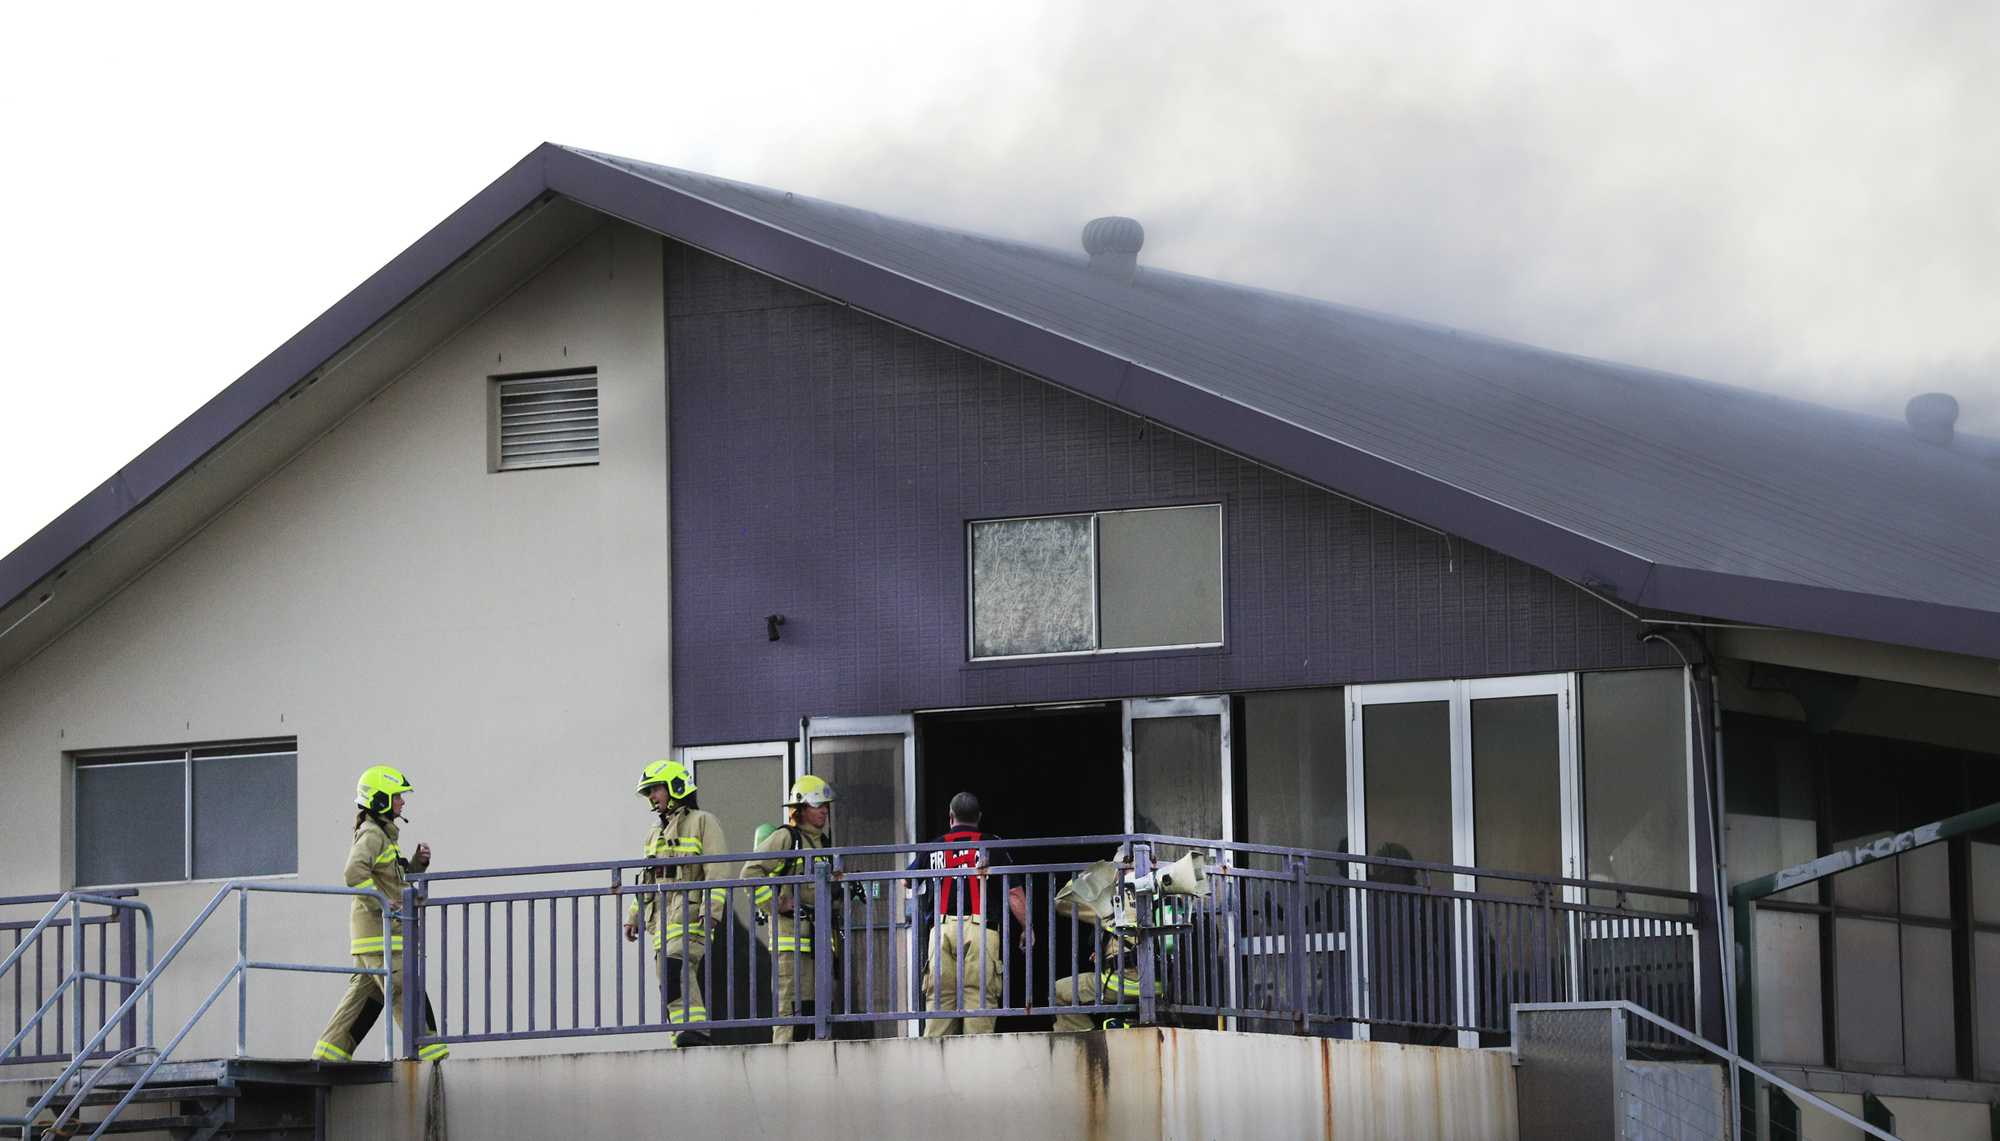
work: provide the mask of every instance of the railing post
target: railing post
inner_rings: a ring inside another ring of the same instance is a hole
[[[1550,885],[1543,882],[1536,882],[1536,892],[1541,920],[1537,930],[1534,973],[1536,1002],[1550,1002],[1553,990],[1552,965],[1550,960],[1553,930],[1553,915]]]
[[[1302,1035],[1308,1032],[1310,1011],[1308,992],[1310,976],[1309,933],[1305,919],[1307,858],[1295,855],[1290,857],[1293,873],[1289,890],[1287,948],[1291,958],[1296,1032]]]
[[[1139,1007],[1136,1021],[1141,1025],[1153,1025],[1157,1020],[1157,1006],[1153,916],[1153,893],[1149,890],[1137,894],[1136,905],[1138,931]],[[1151,874],[1153,867],[1151,845],[1147,841],[1133,844],[1134,878],[1140,880]]]
[[[247,991],[248,967],[249,891],[239,891],[239,952],[236,966],[239,1004],[236,1049],[236,1057],[247,1057],[247,1020],[248,1014]]]
[[[834,901],[831,866],[828,860],[821,858],[812,860],[815,879],[815,901],[813,911],[813,944],[815,1039],[823,1041],[831,1037],[831,1017],[834,997],[832,980],[834,951],[832,943],[833,927],[831,917]]]
[[[118,972],[123,978],[136,980],[142,973],[137,967],[136,911],[126,908],[118,908],[120,965]],[[135,1008],[121,1020],[122,1049],[129,1049],[137,1044],[137,1013]],[[120,1007],[132,996],[137,982],[120,983]]]
[[[402,995],[403,1057],[407,1060],[416,1060],[418,1056],[418,1013],[422,986],[420,949],[421,943],[421,924],[418,917],[416,886],[406,883],[400,903],[403,941],[402,956]],[[390,982],[394,981],[393,952],[393,932],[385,942],[384,966],[391,969]],[[394,986],[388,988],[393,996]]]
[[[71,948],[72,976],[74,980],[73,1023],[76,1054],[80,1057],[87,1053],[86,1045],[91,1036],[85,1034],[86,985],[84,980],[85,966],[85,942],[81,911],[81,902],[72,897],[71,904],[70,944]]]

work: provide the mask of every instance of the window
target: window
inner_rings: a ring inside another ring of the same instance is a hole
[[[76,756],[74,794],[75,882],[78,886],[101,886],[293,873],[297,870],[296,741],[267,741],[151,751]]]
[[[1754,917],[1757,1044],[1764,1060],[1927,1077],[2000,1078],[2000,977],[1994,953],[1993,857],[2000,834],[1982,833],[1912,849],[1758,901]],[[1834,731],[1816,733],[1801,723],[1731,712],[1724,721],[1731,877],[1735,883],[2000,800],[1993,754],[1915,741]]]
[[[489,425],[491,469],[497,471],[599,463],[599,419],[598,382],[595,368],[556,373],[530,373],[492,378]]]
[[[1220,645],[1223,637],[1221,507],[1205,505],[976,522],[969,526],[972,658],[987,658]]]
[[[1247,839],[1253,843],[1331,851],[1346,851],[1348,830],[1346,748],[1347,718],[1345,692],[1338,688],[1251,693],[1244,697],[1243,778]],[[1250,857],[1250,865],[1280,871],[1283,862],[1275,857]]]
[[[1587,673],[1580,676],[1586,871],[1587,878],[1684,890],[1690,888],[1687,707],[1684,700],[1685,678],[1678,668]]]

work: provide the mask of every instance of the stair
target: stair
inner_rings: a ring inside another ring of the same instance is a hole
[[[161,1133],[175,1141],[319,1141],[326,1136],[328,1093],[333,1086],[391,1081],[391,1065],[383,1062],[331,1063],[313,1060],[271,1059],[223,1059],[164,1063],[122,1112],[103,1129],[105,1134]],[[143,1071],[142,1065],[120,1065],[104,1073],[82,1103],[77,1119],[60,1136],[87,1137],[100,1126]],[[0,1138],[20,1137],[18,1130],[0,1130]],[[65,1105],[69,1099],[58,1097],[55,1106]],[[37,1130],[38,1140],[50,1134]]]

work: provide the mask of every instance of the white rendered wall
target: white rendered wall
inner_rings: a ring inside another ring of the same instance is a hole
[[[668,471],[661,240],[614,223],[590,236],[435,352],[0,685],[0,896],[67,888],[66,756],[71,751],[293,735],[299,740],[298,883],[337,883],[350,836],[355,775],[376,762],[404,766],[416,784],[404,846],[430,841],[442,868],[596,859],[636,852],[649,820],[630,792],[634,773],[669,750]],[[489,473],[487,435],[489,375],[589,365],[599,369],[603,461],[597,466]],[[345,979],[292,974],[259,976],[252,988],[251,1053],[286,1057],[307,1054]],[[256,957],[345,963],[348,902],[262,897],[255,902]],[[166,1035],[236,956],[233,905],[179,962],[159,1002],[159,1031]],[[145,888],[165,947],[213,892],[213,884]],[[234,1039],[234,995],[179,1056],[214,1055]],[[379,1058],[379,1028],[366,1049]]]

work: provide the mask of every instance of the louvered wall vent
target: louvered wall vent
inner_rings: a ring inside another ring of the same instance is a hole
[[[595,368],[557,374],[538,374],[494,378],[494,469],[502,470],[599,463],[599,424],[598,381]]]

